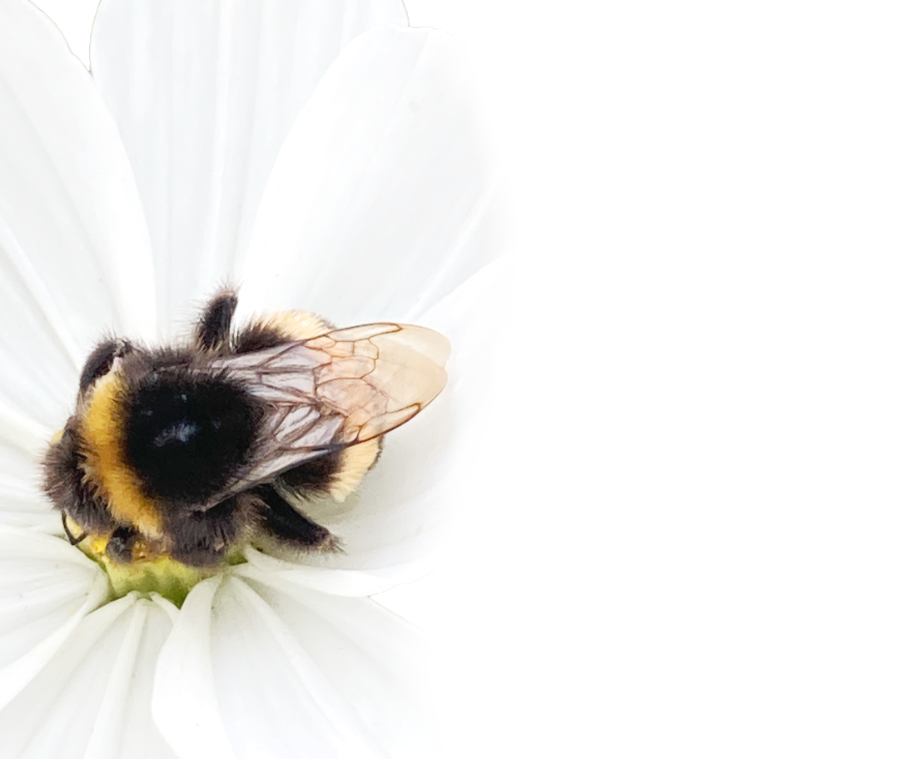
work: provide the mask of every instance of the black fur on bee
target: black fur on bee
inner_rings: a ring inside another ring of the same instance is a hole
[[[111,338],[103,341],[91,352],[86,360],[79,379],[79,393],[83,394],[100,378],[110,371],[116,358],[126,355],[133,350],[133,346],[127,341]]]
[[[280,495],[274,486],[268,485],[255,488],[253,492],[260,500],[263,506],[261,510],[262,523],[267,533],[282,542],[297,548],[318,548],[333,542],[333,537],[329,531],[305,516]]]
[[[205,307],[195,330],[195,342],[200,350],[213,351],[228,347],[231,337],[231,323],[236,310],[238,301],[236,293],[230,289],[226,289],[215,296]]]
[[[149,497],[178,507],[203,502],[217,493],[232,479],[240,474],[258,430],[264,411],[261,403],[224,375],[200,376],[182,367],[174,367],[164,371],[152,371],[144,375],[130,387],[123,410],[125,420],[124,450],[126,460],[142,482]]]
[[[64,429],[58,442],[49,448],[43,463],[44,475],[43,487],[57,508],[64,514],[75,520],[84,532],[83,534],[108,532],[116,526],[106,504],[93,485],[85,480],[85,458],[81,450],[81,441],[75,428],[73,416]],[[67,524],[65,530],[69,531]]]

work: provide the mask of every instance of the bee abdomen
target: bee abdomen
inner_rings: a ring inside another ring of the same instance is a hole
[[[236,354],[245,354],[316,337],[323,334],[333,327],[330,323],[313,314],[298,311],[276,313],[249,325],[235,335],[232,348]]]
[[[286,488],[303,498],[308,498],[327,495],[329,487],[340,469],[343,451],[336,451],[310,460],[281,474],[279,478]]]
[[[311,460],[283,473],[279,478],[284,487],[303,498],[329,497],[341,502],[358,487],[364,476],[376,463],[381,452],[382,438],[376,438]]]

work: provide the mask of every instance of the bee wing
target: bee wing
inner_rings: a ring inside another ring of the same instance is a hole
[[[249,470],[229,491],[237,492],[316,456],[378,437],[410,420],[440,393],[448,379],[444,367],[449,354],[449,341],[437,332],[419,326],[379,323],[332,331],[322,336],[250,353],[220,358],[211,362],[214,370],[224,370],[268,406],[258,447]]]

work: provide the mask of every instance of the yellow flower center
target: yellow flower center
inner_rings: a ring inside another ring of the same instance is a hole
[[[88,535],[77,543],[79,549],[103,568],[108,575],[115,598],[123,597],[132,591],[143,593],[157,592],[180,607],[193,586],[202,580],[212,576],[221,571],[221,567],[201,568],[186,565],[164,554],[156,554],[147,550],[139,540],[133,550],[134,562],[122,563],[111,559],[107,553],[107,547],[110,539],[110,535]],[[80,534],[78,525],[69,518],[68,523],[76,535]],[[243,562],[243,558],[238,553],[231,563]]]

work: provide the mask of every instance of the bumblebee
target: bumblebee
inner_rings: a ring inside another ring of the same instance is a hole
[[[237,332],[231,329],[238,298],[232,290],[222,290],[205,306],[189,343],[154,349],[119,338],[104,339],[89,355],[81,372],[75,411],[43,458],[44,490],[61,513],[65,532],[74,544],[89,538],[106,564],[132,566],[164,557],[191,568],[214,568],[226,563],[243,544],[261,543],[315,551],[339,550],[339,538],[303,513],[303,502],[322,496],[341,501],[354,491],[380,454],[381,436],[411,419],[443,390],[449,342],[439,333],[420,327],[385,322],[338,330],[310,313],[282,312],[255,321]]]

